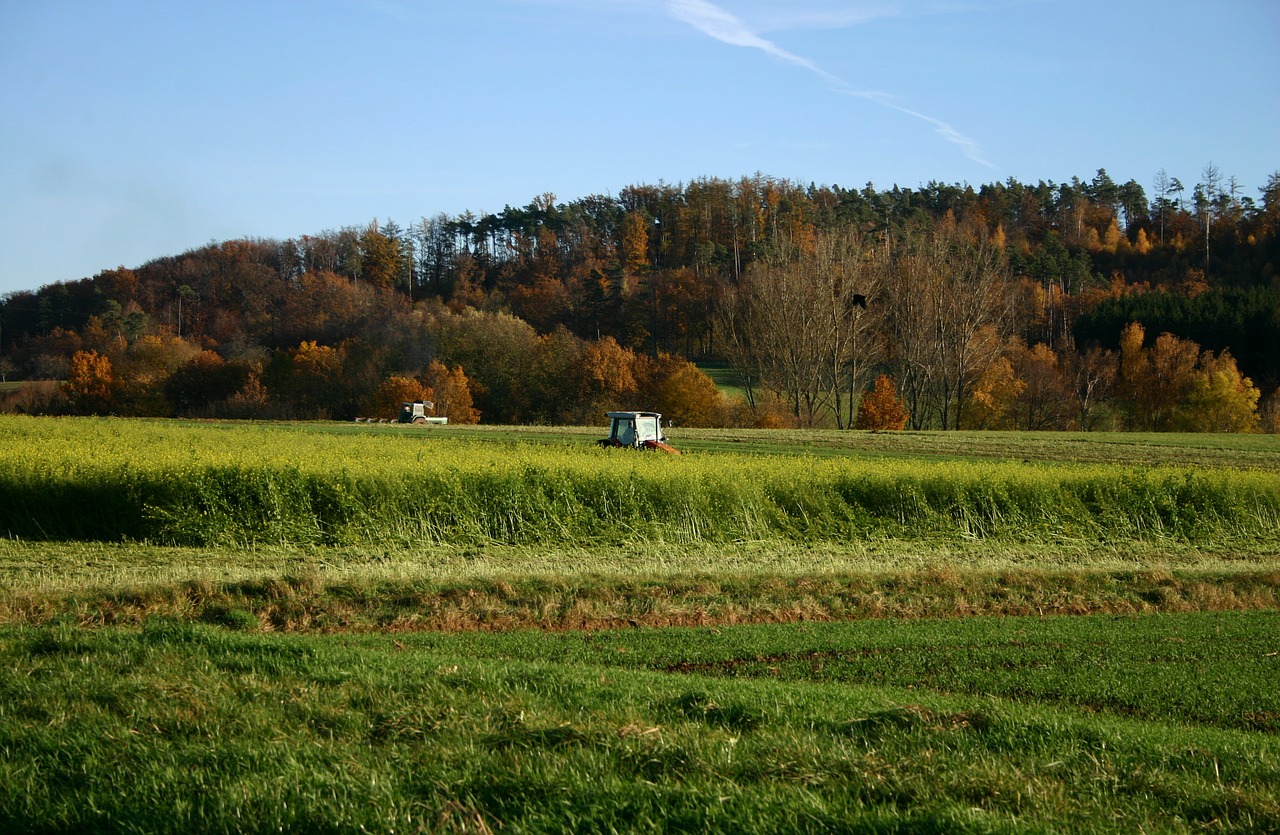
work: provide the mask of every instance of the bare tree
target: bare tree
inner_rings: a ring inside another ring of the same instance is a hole
[[[1205,271],[1207,276],[1209,268],[1209,254],[1211,225],[1214,217],[1217,200],[1222,191],[1222,175],[1219,168],[1212,162],[1208,162],[1202,170],[1201,175],[1201,183],[1197,184],[1195,191],[1196,208],[1204,225]]]
[[[747,268],[740,282],[724,295],[720,318],[721,335],[728,353],[747,383],[749,403],[754,404],[754,382],[785,398],[797,418],[807,425],[815,425],[833,411],[839,427],[849,426],[856,411],[855,392],[861,391],[882,350],[878,324],[880,317],[875,299],[881,283],[882,259],[857,231],[819,232],[798,242],[787,238]]]
[[[1070,347],[1062,353],[1065,382],[1073,390],[1079,427],[1083,431],[1092,431],[1097,421],[1096,406],[1111,397],[1119,370],[1118,358],[1114,352],[1102,349],[1095,343],[1083,355]]]
[[[1160,241],[1163,246],[1165,239],[1166,212],[1171,204],[1168,197],[1172,189],[1172,181],[1165,169],[1161,168],[1156,174],[1153,184],[1156,208],[1159,219]]]
[[[1007,267],[1003,255],[980,227],[959,227],[953,222],[944,222],[930,229],[918,229],[908,235],[894,258],[888,291],[890,331],[904,397],[911,411],[913,428],[922,428],[929,412],[936,413],[942,428],[959,428],[961,415],[976,381],[1000,352],[1012,309]]]
[[[821,233],[814,238],[812,256],[795,265],[801,280],[813,289],[819,330],[817,349],[821,351],[825,361],[820,384],[826,391],[839,428],[853,427],[860,392],[871,382],[871,373],[884,356],[884,341],[882,333],[883,307],[879,299],[884,273],[884,251],[854,228]]]
[[[932,408],[933,383],[939,367],[939,343],[936,325],[939,315],[937,308],[940,295],[932,285],[936,284],[927,239],[918,232],[906,237],[894,253],[890,266],[886,290],[888,310],[886,322],[898,378],[900,392],[910,414],[910,424],[913,429],[922,429]]]

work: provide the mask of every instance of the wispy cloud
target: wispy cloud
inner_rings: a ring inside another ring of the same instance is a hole
[[[710,37],[728,45],[759,50],[769,56],[812,72],[832,85],[835,90],[843,94],[867,100],[929,124],[946,141],[957,146],[967,158],[989,168],[996,168],[985,157],[979,144],[946,122],[898,103],[892,95],[883,92],[863,90],[824,69],[811,60],[782,48],[739,17],[707,0],[667,0],[666,7],[671,17],[689,25]],[[774,25],[781,28],[846,26],[896,14],[892,9],[862,10],[855,12],[793,12],[784,19],[775,19]]]

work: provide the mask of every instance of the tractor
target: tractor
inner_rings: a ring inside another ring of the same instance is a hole
[[[446,425],[448,421],[446,417],[436,417],[429,413],[434,412],[434,403],[430,401],[415,401],[411,402],[403,402],[398,419],[398,423]]]
[[[668,445],[662,433],[661,414],[655,412],[637,411],[610,411],[605,414],[611,421],[610,436],[595,442],[600,446],[606,448],[626,448],[644,450],[660,450],[669,454],[680,454],[678,450]]]

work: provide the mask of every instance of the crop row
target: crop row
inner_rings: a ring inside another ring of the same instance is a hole
[[[332,436],[275,427],[20,419],[0,419],[0,534],[27,539],[135,541],[196,545],[245,545],[257,543],[494,542],[500,543],[785,540],[834,541],[856,538],[993,538],[1033,542],[1109,542],[1167,537],[1193,543],[1224,535],[1275,544],[1280,538],[1280,474],[1248,471],[956,462],[879,462],[783,456],[758,457],[724,454],[672,457],[559,446],[481,443],[404,433]]]

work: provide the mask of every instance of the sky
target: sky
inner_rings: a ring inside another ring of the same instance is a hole
[[[1191,188],[1210,162],[1253,198],[1280,164],[1280,8],[1276,0],[873,0],[219,0],[211,3],[129,0],[0,0],[0,295],[78,279],[233,238],[289,238],[391,219],[404,228],[426,217],[524,207],[548,192],[559,202],[618,193],[628,186],[763,174],[804,184],[914,188],[924,184],[1091,180],[1101,167],[1118,183],[1134,179],[1148,190],[1161,168]]]

